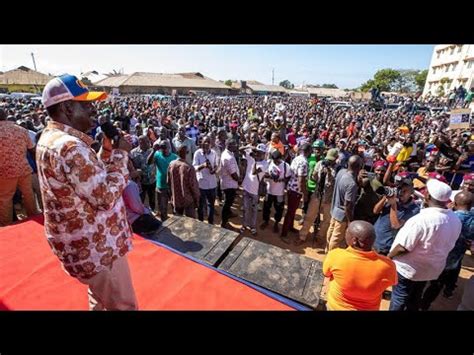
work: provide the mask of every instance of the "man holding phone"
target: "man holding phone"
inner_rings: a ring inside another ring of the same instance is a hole
[[[87,135],[97,124],[92,118],[97,114],[92,102],[105,99],[107,95],[103,92],[91,92],[74,76],[66,74],[51,80],[44,88],[42,100],[51,119],[38,141],[36,156],[39,180],[44,204],[45,232],[49,244],[68,274],[89,286],[89,306],[91,310],[137,310],[137,303],[126,256],[132,246],[130,240],[132,233],[127,217],[122,193],[129,179],[128,156],[131,146],[122,136],[114,134],[114,139],[104,137],[103,146],[97,155],[91,147],[93,140]]]

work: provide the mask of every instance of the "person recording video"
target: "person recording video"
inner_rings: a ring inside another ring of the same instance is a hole
[[[336,174],[336,162],[339,153],[337,149],[330,149],[323,160],[319,161],[316,165],[313,171],[312,178],[316,183],[316,188],[310,199],[307,212],[304,218],[303,226],[299,232],[299,238],[295,241],[295,245],[300,245],[304,243],[309,233],[310,228],[314,225],[314,233],[318,233],[318,226],[319,228],[319,235],[324,237],[326,235],[331,217],[330,214],[331,206]]]
[[[373,210],[374,214],[379,215],[377,220],[374,226],[376,235],[376,239],[374,244],[374,248],[379,254],[388,255],[389,252],[396,235],[400,229],[408,219],[419,213],[420,209],[419,205],[414,202],[413,195],[414,190],[412,180],[405,178],[398,182],[397,187],[393,188],[386,187],[383,189],[384,195],[376,205]]]

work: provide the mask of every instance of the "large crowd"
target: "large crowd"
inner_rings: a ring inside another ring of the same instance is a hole
[[[91,109],[96,123],[89,133],[90,147],[96,152],[112,150],[110,133],[117,133],[127,141],[129,179],[122,193],[127,219],[134,232],[148,234],[157,229],[170,213],[184,215],[214,224],[219,214],[221,228],[235,229],[230,222],[240,218],[241,233],[248,231],[257,239],[261,230],[268,228],[273,217],[272,230],[284,243],[305,244],[312,237],[322,241],[328,254],[322,271],[331,279],[328,309],[371,309],[379,307],[381,292],[394,285],[390,309],[428,309],[439,293],[452,297],[461,268],[462,259],[474,238],[474,135],[472,129],[449,129],[449,109],[466,106],[466,100],[422,98],[395,95],[385,101],[385,105],[376,110],[368,101],[347,100],[348,104],[338,105],[328,98],[260,96],[220,97],[216,96],[196,97],[139,95],[133,96],[110,96],[105,100],[95,102]],[[35,146],[51,119],[51,114],[40,101],[2,98],[0,104],[0,226],[9,224],[17,219],[15,206],[22,205],[28,216],[44,211],[47,219],[51,209],[39,182]],[[7,123],[24,127],[13,138],[28,144],[7,144],[8,130]],[[431,209],[444,211],[442,216],[431,213],[429,224],[423,218]],[[358,267],[361,256],[374,262],[368,267]],[[422,106],[444,107],[436,113],[416,108]],[[237,201],[242,201],[242,216],[231,209]],[[299,207],[303,211],[300,221],[294,220]],[[385,280],[382,286],[371,283],[381,278]],[[397,109],[388,108],[388,103],[398,103]],[[395,260],[396,269],[388,264],[389,259]],[[257,226],[259,212],[262,222]],[[449,219],[450,228],[443,227]]]

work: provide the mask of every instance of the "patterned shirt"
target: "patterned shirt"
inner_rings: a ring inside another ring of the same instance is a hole
[[[111,268],[114,261],[131,250],[130,238],[132,234],[127,218],[126,211],[122,197],[122,193],[128,182],[127,153],[121,150],[113,150],[108,154],[104,150],[100,157],[91,149],[92,140],[89,136],[66,125],[50,120],[37,145],[36,157],[38,168],[38,174],[44,206],[45,224],[45,231],[48,242],[53,251],[63,264],[65,269],[71,276],[84,279],[90,278],[106,268]]]
[[[29,136],[28,130],[19,126],[12,122],[2,120],[0,123],[0,178],[6,178],[6,179],[24,176],[33,173],[27,159],[27,150],[35,147]]]
[[[200,193],[197,179],[196,178],[195,168],[186,162],[179,159],[171,162],[168,169],[168,181],[171,191],[171,202],[175,208],[185,208],[193,205],[197,207],[199,201]]]
[[[151,164],[147,164],[147,159],[149,154],[154,150],[150,148],[144,152],[140,147],[138,147],[130,151],[130,157],[132,161],[135,168],[137,169],[141,169],[143,173],[141,177],[141,183],[146,185],[155,184],[156,179],[155,172],[155,167]]]
[[[299,185],[298,181],[299,177],[308,175],[308,165],[307,158],[302,155],[299,155],[291,162],[290,169],[292,173],[292,176],[289,181],[288,186],[288,190],[291,190],[300,194],[302,194],[302,191]]]

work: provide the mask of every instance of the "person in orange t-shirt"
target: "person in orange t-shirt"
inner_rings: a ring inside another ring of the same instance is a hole
[[[387,257],[377,254],[372,248],[375,238],[375,229],[370,223],[363,221],[354,221],[349,225],[345,236],[348,248],[344,249],[338,248],[330,251],[323,264],[323,275],[329,278],[329,289],[327,295],[327,310],[379,310],[383,292],[389,287],[397,284],[397,274],[394,262]]]
[[[282,142],[281,142],[279,134],[277,132],[273,132],[271,136],[271,140],[269,143],[269,147],[268,154],[272,154],[270,153],[274,150],[278,150],[284,157],[285,153],[285,148]]]

